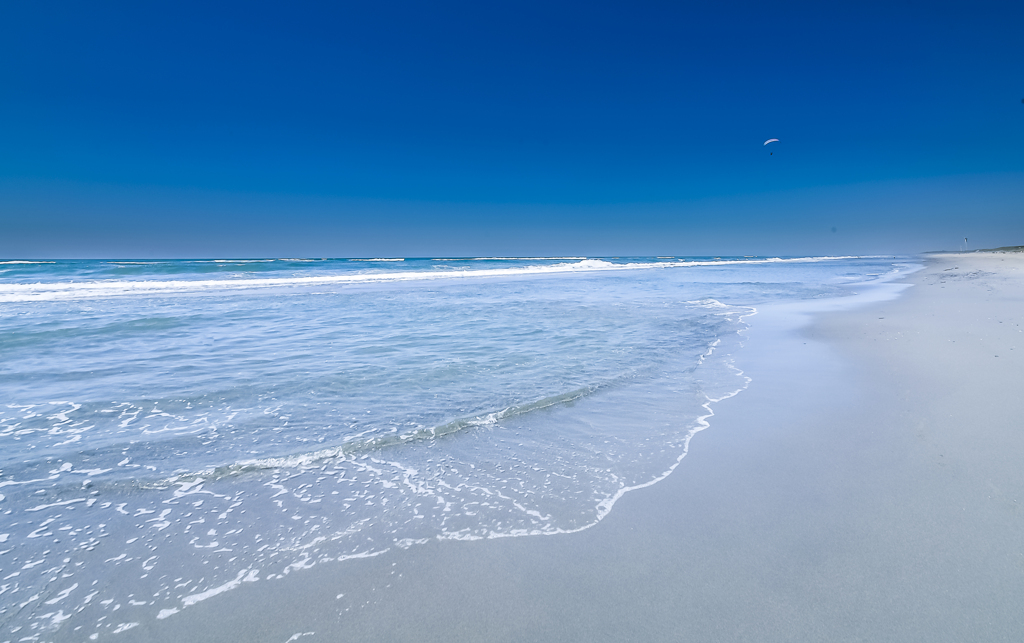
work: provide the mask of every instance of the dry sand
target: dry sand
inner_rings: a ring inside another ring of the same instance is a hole
[[[370,559],[317,567],[274,582],[248,584],[163,621],[145,624],[120,636],[142,640],[289,641],[375,641],[1024,641],[1024,254],[933,255],[902,297],[844,312],[818,313],[801,329],[791,307],[762,310],[739,362],[753,380],[747,392],[717,405],[710,429],[696,436],[681,467],[661,484],[626,495],[600,525],[576,535],[428,544]]]

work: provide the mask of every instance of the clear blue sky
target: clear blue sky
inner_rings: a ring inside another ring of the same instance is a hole
[[[224,3],[170,2],[7,2],[0,6],[0,257],[310,256],[548,254],[789,254],[905,252],[956,247],[966,235],[972,246],[1024,244],[1024,3],[792,3],[424,2]]]

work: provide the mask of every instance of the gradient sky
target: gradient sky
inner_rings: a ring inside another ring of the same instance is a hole
[[[0,257],[347,256],[900,253],[947,248],[1024,244],[1024,3],[794,3],[423,2],[225,3],[175,2],[7,2],[0,6]]]

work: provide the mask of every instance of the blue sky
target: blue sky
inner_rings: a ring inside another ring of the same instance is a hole
[[[4,3],[0,14],[0,257],[309,256],[547,254],[791,254],[905,252],[957,247],[964,235],[980,246],[1024,243],[1024,9],[1022,3],[812,3],[487,3],[475,2],[176,3]]]

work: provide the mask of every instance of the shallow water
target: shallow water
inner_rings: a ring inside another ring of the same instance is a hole
[[[757,259],[735,258],[485,259],[0,262],[0,637],[78,640],[127,630],[146,619],[187,618],[187,607],[245,583],[277,578],[317,564],[371,555],[433,539],[465,539],[557,534],[595,525],[625,491],[657,481],[680,462],[693,432],[705,428],[713,401],[741,392],[748,381],[732,364],[759,304],[843,295],[850,284],[890,277],[906,265],[892,258]]]

